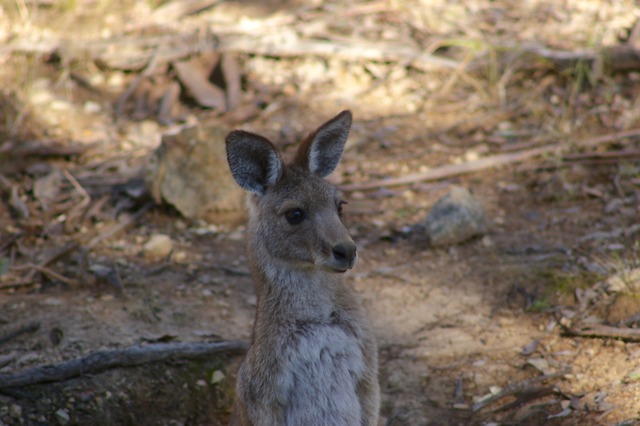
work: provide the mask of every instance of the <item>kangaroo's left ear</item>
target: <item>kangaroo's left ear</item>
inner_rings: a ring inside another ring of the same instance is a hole
[[[352,122],[352,115],[350,111],[345,110],[332,119],[323,124],[302,143],[298,150],[293,164],[306,168],[312,173],[321,177],[325,177],[331,174],[337,166],[341,158]]]

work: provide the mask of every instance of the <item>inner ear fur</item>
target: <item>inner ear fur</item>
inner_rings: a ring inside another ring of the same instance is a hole
[[[276,184],[282,175],[282,160],[275,147],[268,139],[256,134],[244,131],[237,130],[230,132],[226,139],[227,158],[232,175],[238,184],[244,189],[255,193],[262,196],[267,188]]]
[[[311,134],[307,138],[300,146],[297,152],[293,163],[298,166],[308,170],[312,173],[321,177],[325,177],[331,174],[337,166],[341,158],[351,126],[352,120],[352,115],[350,111],[346,110],[340,113],[333,118],[322,125]]]

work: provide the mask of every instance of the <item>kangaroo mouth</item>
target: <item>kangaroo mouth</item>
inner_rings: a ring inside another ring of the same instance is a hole
[[[357,257],[350,260],[344,259],[332,259],[327,266],[331,271],[338,273],[344,273],[350,269],[354,267],[357,262]]]

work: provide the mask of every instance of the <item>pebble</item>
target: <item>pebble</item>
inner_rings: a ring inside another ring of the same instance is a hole
[[[59,425],[65,425],[69,423],[71,419],[69,414],[67,410],[65,409],[59,409],[59,410],[55,412],[55,417]]]
[[[22,408],[21,406],[16,404],[12,404],[9,408],[9,415],[13,418],[19,419],[22,415]]]
[[[173,248],[173,242],[169,236],[162,234],[153,234],[150,238],[143,246],[143,253],[145,257],[149,259],[156,260],[167,257],[171,252]]]
[[[102,108],[100,104],[96,102],[92,101],[88,101],[84,103],[83,108],[84,112],[93,114],[101,112]]]
[[[220,382],[225,378],[225,374],[221,370],[217,370],[213,372],[210,382],[212,384],[216,384]]]
[[[486,219],[483,205],[466,188],[455,186],[446,195],[437,201],[428,214],[425,224],[425,229],[433,246],[443,246],[457,244],[486,233]]]

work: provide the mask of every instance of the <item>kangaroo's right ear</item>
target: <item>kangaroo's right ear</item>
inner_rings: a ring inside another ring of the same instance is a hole
[[[282,174],[282,160],[272,143],[264,137],[249,132],[236,130],[228,134],[226,142],[227,157],[231,172],[237,183],[244,189],[261,195],[265,193],[266,189],[278,182]]]

